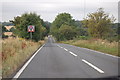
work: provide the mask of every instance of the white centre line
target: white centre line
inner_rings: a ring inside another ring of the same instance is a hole
[[[65,48],[64,49],[65,51],[69,51]]]
[[[96,70],[100,73],[104,73],[104,71],[95,66],[87,61],[83,59],[82,60],[82,61],[90,66]]]
[[[56,46],[61,47],[59,45]]]
[[[69,53],[76,57],[77,55],[70,51],[65,48],[64,49],[65,51],[69,51]],[[58,45],[57,44],[58,47],[62,48],[64,47],[62,47]]]
[[[13,78],[18,78],[24,70],[32,60],[43,47],[45,44],[39,48],[35,53],[25,64],[17,73]]]
[[[76,57],[77,55],[70,51],[68,52],[70,53]]]
[[[59,47],[62,48],[64,47]]]
[[[62,47],[58,45],[57,44],[58,47],[62,48],[64,47]]]

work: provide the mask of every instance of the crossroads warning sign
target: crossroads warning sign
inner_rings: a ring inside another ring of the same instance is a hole
[[[35,26],[33,25],[29,25],[28,28],[28,32],[35,32]]]

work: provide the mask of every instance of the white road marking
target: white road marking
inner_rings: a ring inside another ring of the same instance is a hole
[[[65,48],[64,49],[65,51],[69,51]]]
[[[61,47],[59,45],[56,46]]]
[[[59,47],[62,48],[64,47]]]
[[[77,55],[70,51],[68,52],[70,53],[76,57]]]
[[[83,59],[82,60],[82,61],[90,66],[96,70],[100,73],[104,73],[104,71],[95,66],[87,61]]]
[[[25,64],[17,73],[13,78],[18,78],[24,70],[32,60],[41,49],[42,49],[45,44],[43,46],[39,48],[36,52]]]
[[[76,57],[77,55],[70,51],[68,52],[70,53],[74,56]],[[58,45],[57,44],[58,47],[62,48],[64,47],[62,47]],[[65,51],[69,51],[65,48],[64,49]]]
[[[58,47],[62,48],[64,47],[62,47],[58,45],[57,44]]]

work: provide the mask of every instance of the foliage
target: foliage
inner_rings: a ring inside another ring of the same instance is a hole
[[[76,37],[77,32],[75,30],[72,26],[64,25],[63,25],[59,28],[60,38],[62,40],[70,40],[74,38],[75,37]]]
[[[112,32],[111,25],[115,20],[114,17],[109,17],[109,15],[104,12],[103,8],[99,8],[97,12],[89,14],[86,19],[83,20],[83,25],[88,28],[88,32],[90,36],[97,38],[103,38],[110,35],[109,32]]]
[[[68,13],[60,13],[62,14],[58,14],[52,24],[52,27],[55,27],[60,28],[63,24],[66,25],[73,25],[74,21],[72,18],[72,16]]]
[[[43,25],[46,29],[47,30],[46,34],[48,35],[50,31],[51,23],[47,21],[45,21]]]
[[[5,34],[3,33],[8,31],[2,24],[1,28],[2,26],[2,38],[8,38],[8,36],[4,35]]]
[[[43,43],[44,45],[44,41],[35,42],[28,40],[26,40],[22,38],[7,38],[9,39],[5,39],[1,41],[3,46],[2,47],[2,55],[1,54],[0,56],[2,56],[2,73],[3,78],[9,77],[10,75],[17,71],[18,68],[25,63],[25,61],[39,48]]]
[[[58,41],[64,40],[68,40],[72,39],[78,35],[80,35],[79,32],[80,34],[79,29],[80,31],[80,25],[78,24],[80,24],[77,20],[76,23],[74,19],[72,19],[72,16],[68,13],[60,13],[62,14],[58,14],[54,21],[53,20],[52,26],[50,31],[53,36],[55,36]]]
[[[114,41],[115,42],[109,42],[108,40],[96,39],[80,40],[74,39],[75,40],[61,41],[61,43],[63,43],[73,45],[80,47],[87,48],[99,51],[109,54],[117,56],[120,56],[120,54],[118,52],[118,42]]]
[[[40,16],[35,13],[26,13],[21,16],[19,16],[15,17],[13,21],[10,22],[13,22],[16,27],[15,31],[14,29],[14,34],[17,36],[27,39],[30,39],[30,34],[31,33],[27,32],[27,27],[30,25],[34,25],[35,27],[35,32],[32,33],[32,39],[35,41],[39,41],[41,38],[42,40],[45,35],[43,37],[42,33],[46,31],[43,31],[47,29],[43,29],[43,21],[40,17]]]

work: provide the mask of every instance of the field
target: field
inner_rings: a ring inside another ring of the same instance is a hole
[[[26,60],[27,59],[35,52],[38,48],[39,47],[45,42],[43,41],[35,42],[26,40],[21,38],[13,38],[11,39],[6,39],[2,40],[2,75],[4,78],[7,77],[11,76],[11,74],[13,74]]]
[[[80,47],[87,48],[102,52],[117,56],[120,56],[118,53],[118,42],[113,41],[115,42],[110,42],[106,40],[98,39],[91,39],[87,40],[75,40],[63,41],[59,42],[62,43],[74,45]]]

